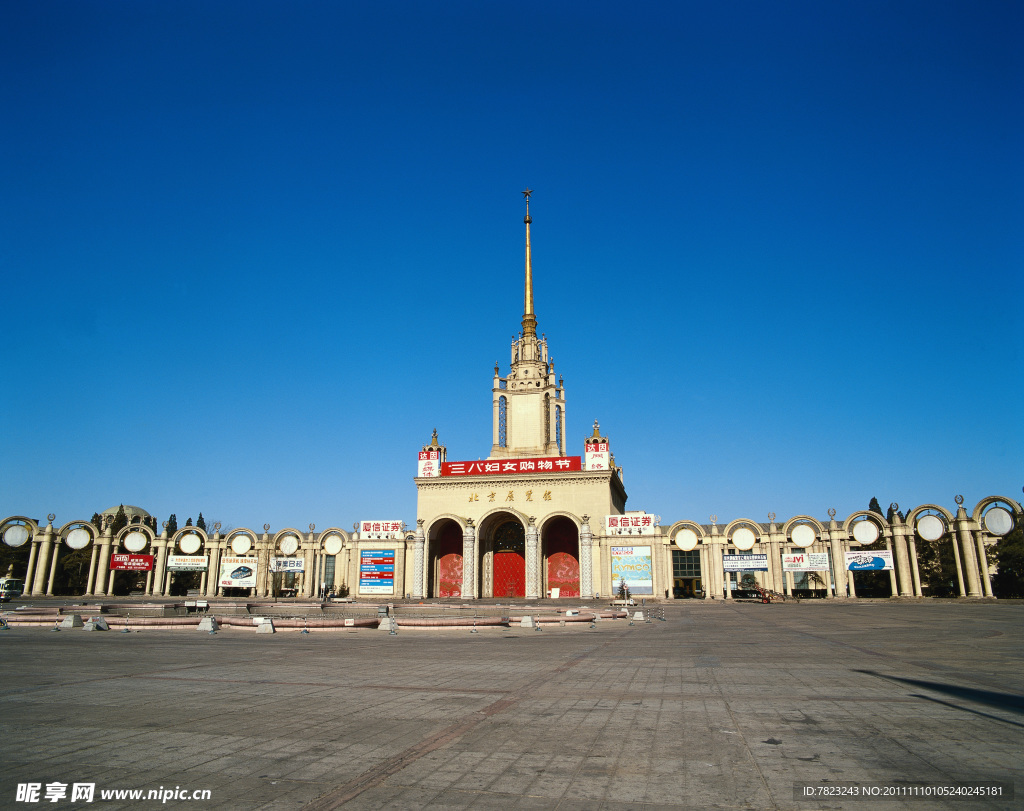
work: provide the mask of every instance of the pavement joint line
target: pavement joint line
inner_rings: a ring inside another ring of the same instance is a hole
[[[463,720],[450,725],[327,793],[303,806],[302,811],[330,811],[343,805],[368,790],[381,784],[389,777],[399,772],[422,757],[462,737],[488,718],[514,706],[526,698],[531,687],[546,682],[553,676],[567,671],[620,639],[630,632],[625,628],[600,645],[592,646],[570,657],[559,666],[536,673],[518,687],[510,691],[508,697],[496,701],[481,710],[473,711]]]

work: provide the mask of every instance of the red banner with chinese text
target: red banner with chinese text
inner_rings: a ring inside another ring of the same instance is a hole
[[[442,475],[516,475],[526,473],[578,471],[582,469],[580,456],[554,457],[526,459],[490,460],[482,461],[442,462]]]

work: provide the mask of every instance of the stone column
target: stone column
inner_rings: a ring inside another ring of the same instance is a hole
[[[906,537],[912,571],[914,595],[917,597],[923,597],[920,576],[918,558],[915,539],[913,534],[909,533]]]
[[[525,548],[526,554],[526,599],[540,599],[540,561],[539,534],[535,522],[535,517],[530,516],[526,534]]]
[[[46,593],[46,585],[51,553],[53,549],[53,527],[51,521],[47,525],[44,531],[37,557],[31,593],[32,596],[39,596]]]
[[[892,534],[892,545],[894,549],[895,569],[898,581],[898,596],[903,597],[913,596],[913,588],[909,558],[905,537],[906,527],[903,523],[898,513],[894,510],[891,526]]]
[[[83,596],[92,594],[94,590],[94,586],[98,557],[98,546],[96,540],[92,539],[90,543],[91,547],[90,563],[90,567],[86,585],[85,593]]]
[[[847,549],[849,544],[848,539],[841,547],[841,564],[843,568],[844,576],[847,581],[850,598],[856,598],[855,581],[854,572],[850,571],[845,568],[845,552]]]
[[[711,575],[711,564],[709,552],[709,547],[702,542],[699,542],[697,548],[699,555],[701,574],[701,583],[704,600],[710,600],[712,591],[710,575]]]
[[[593,562],[592,545],[593,539],[592,532],[589,522],[589,515],[584,514],[582,518],[582,523],[579,533],[580,570],[580,592],[581,598],[586,599],[592,598],[594,593],[593,582]]]
[[[965,584],[958,542],[955,531],[951,530],[950,532],[952,548],[954,554],[954,558],[957,576],[959,595],[961,597],[966,597]]]
[[[219,578],[220,560],[224,546],[224,542],[219,531],[219,524],[215,524],[215,530],[212,542],[209,546],[209,551],[207,557],[207,574],[205,594],[206,598],[216,597],[219,586]]]
[[[476,557],[476,534],[473,519],[469,518],[463,531],[463,580],[461,590],[463,599],[474,599],[476,595],[477,580],[475,571]]]
[[[167,524],[165,521],[163,530],[159,537],[155,539],[154,544],[157,555],[153,580],[153,593],[159,596],[166,596],[164,589],[165,574],[166,574],[168,562],[168,544],[169,540],[167,530]]]
[[[46,593],[47,596],[53,596],[53,589],[57,564],[60,550],[60,538],[57,536],[52,548],[52,557],[50,567]]]
[[[983,529],[976,532],[976,538],[979,566],[981,577],[981,583],[984,588],[984,595],[989,598],[994,596],[991,583],[990,574],[985,545],[985,533]]]
[[[257,547],[257,573],[255,595],[257,597],[265,597],[270,595],[270,582],[269,561],[271,553],[271,540],[269,534],[269,525],[264,525],[264,532]]]
[[[897,565],[894,559],[894,569],[889,571],[890,584],[891,592],[890,596],[894,597],[898,595],[897,577],[896,570]],[[886,548],[892,555],[893,551],[892,537],[889,530],[886,530],[885,539]]]
[[[418,518],[415,534],[413,550],[414,554],[412,591],[411,595],[412,599],[423,599],[425,586],[425,550],[426,542],[424,528],[424,519]]]
[[[36,562],[38,553],[39,539],[37,536],[37,531],[33,531],[32,535],[29,540],[30,548],[30,552],[28,564],[26,572],[24,592],[25,596],[31,596],[33,592],[33,587]]]
[[[968,589],[967,597],[982,597],[982,593],[978,568],[978,562],[975,555],[974,544],[971,528],[971,523],[962,505],[958,509],[955,523],[960,542]]]
[[[829,542],[828,549],[831,554],[831,569],[836,597],[847,597],[847,573],[843,567],[844,560],[843,547],[844,534],[834,519],[834,515],[830,515],[830,521],[828,533]]]
[[[108,580],[108,574],[112,540],[111,533],[111,524],[110,520],[105,520],[103,531],[99,539],[99,557],[95,576],[94,593],[97,596],[105,596]]]

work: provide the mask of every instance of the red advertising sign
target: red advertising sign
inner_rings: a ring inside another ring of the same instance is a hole
[[[442,475],[504,475],[528,473],[578,471],[582,469],[580,456],[570,457],[550,457],[544,458],[454,462],[442,462]]]
[[[153,570],[154,556],[150,555],[130,554],[112,554],[110,562],[109,570],[138,571],[148,571]]]

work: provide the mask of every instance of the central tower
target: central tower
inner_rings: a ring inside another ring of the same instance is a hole
[[[545,336],[537,337],[537,320],[534,310],[533,281],[530,234],[532,219],[529,212],[530,188],[523,192],[526,205],[525,224],[525,274],[524,311],[518,338],[514,337],[511,346],[511,368],[507,377],[502,377],[496,362],[494,371],[492,393],[493,422],[491,459],[560,456],[565,456],[565,402],[564,387],[560,379],[556,381],[553,359],[549,355]]]

